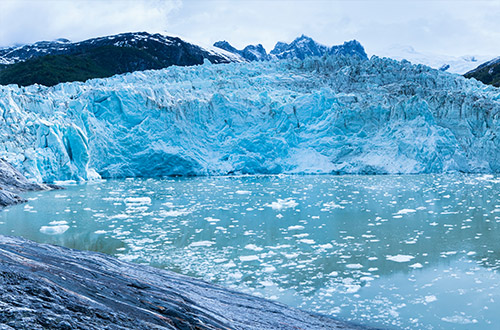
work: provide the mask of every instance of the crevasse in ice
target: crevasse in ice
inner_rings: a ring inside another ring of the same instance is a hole
[[[83,180],[106,177],[185,175],[212,175],[242,173],[429,173],[449,171],[480,172],[500,172],[499,133],[500,90],[460,76],[434,70],[424,66],[374,57],[368,61],[339,56],[276,61],[212,65],[208,63],[195,67],[171,67],[163,70],[138,72],[80,83],[65,83],[49,88],[35,85],[23,88],[12,86],[0,86],[0,154],[34,181]]]

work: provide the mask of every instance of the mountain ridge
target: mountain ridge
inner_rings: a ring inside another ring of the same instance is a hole
[[[160,69],[174,65],[182,66],[201,65],[206,59],[213,63],[227,63],[244,61],[240,57],[224,52],[219,52],[201,47],[184,41],[181,38],[143,32],[125,33],[111,36],[95,38],[73,43],[61,38],[53,42],[43,41],[24,46],[0,49],[0,62],[4,64],[0,70],[0,85],[17,84],[21,86],[31,85],[36,83],[48,86],[52,86],[62,82],[75,81],[83,81],[93,78],[105,78],[116,74],[153,69]]]
[[[482,64],[476,68],[468,72],[464,76],[467,78],[474,78],[486,84],[492,85],[496,87],[500,87],[500,56]]]
[[[321,44],[309,37],[303,34],[295,39],[289,44],[281,41],[277,42],[274,48],[268,54],[261,44],[255,45],[247,45],[243,50],[238,50],[225,40],[214,43],[214,46],[239,55],[249,61],[262,61],[274,59],[284,59],[297,58],[302,60],[310,56],[339,55],[344,55],[357,56],[363,59],[368,59],[367,55],[362,45],[358,41],[354,40],[345,42],[341,45],[336,45],[329,47]]]

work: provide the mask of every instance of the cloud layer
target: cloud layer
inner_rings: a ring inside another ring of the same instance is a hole
[[[2,0],[0,4],[0,45],[4,46],[13,44],[55,39],[61,37],[76,40],[122,32],[137,31],[164,32],[182,36],[191,41],[207,45],[224,38],[239,48],[251,43],[262,43],[269,51],[277,41],[289,41],[304,33],[329,46],[353,39],[360,40],[370,55],[393,45],[411,45],[417,50],[451,55],[480,54],[500,55],[500,1],[353,1],[339,0],[279,1],[243,0],[239,1],[219,0],[166,0],[56,1]]]

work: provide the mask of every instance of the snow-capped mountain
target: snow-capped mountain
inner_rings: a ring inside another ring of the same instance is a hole
[[[74,43],[61,39],[51,42],[44,41],[29,45],[4,49],[0,50],[0,60],[3,70],[0,66],[0,84],[16,84],[24,86],[36,83],[51,86],[60,82],[75,81],[84,81],[91,78],[106,77],[121,73],[152,69],[160,69],[173,65],[186,66],[202,64],[206,59],[213,63],[224,63],[244,61],[240,56],[222,50],[212,49],[206,49],[184,41],[180,38],[143,32],[127,33],[111,36],[96,38]]]
[[[474,78],[486,84],[489,84],[500,88],[500,56],[482,64],[476,68],[466,73],[464,77],[470,78]]]
[[[464,74],[477,67],[481,64],[492,59],[492,56],[484,55],[450,56],[417,51],[413,47],[409,46],[396,45],[384,50],[378,51],[375,55],[382,57],[386,57],[401,61],[402,60],[406,60],[414,64],[423,64],[435,69],[452,73],[460,74]]]
[[[270,54],[279,59],[290,58],[296,58],[303,59],[309,56],[322,56],[326,54],[343,55],[356,55],[363,59],[368,59],[364,49],[358,41],[354,40],[343,43],[345,44],[330,47],[323,45],[304,35],[302,35],[289,44],[282,42],[278,42]]]
[[[268,61],[185,67],[174,66],[161,70],[137,72],[79,83],[65,83],[52,87],[32,86],[26,87],[0,86],[0,155],[32,179],[39,181],[108,177],[258,173],[435,173],[450,171],[473,172],[500,172],[500,142],[495,137],[500,133],[500,123],[495,119],[500,110],[500,90],[473,80],[426,67],[374,57],[367,61],[355,56],[324,56],[296,60]]]
[[[170,62],[175,59],[182,65],[192,65],[192,63],[199,64],[203,63],[203,58],[207,58],[213,63],[226,63],[239,60],[238,57],[221,52],[217,53],[184,41],[177,37],[173,37],[161,34],[152,34],[145,32],[137,32],[133,33],[127,33],[90,39],[79,42],[71,42],[66,39],[58,39],[54,41],[42,41],[31,44],[0,49],[0,62],[6,64],[12,64],[47,55],[63,55],[81,54],[87,52],[91,49],[106,46],[111,46],[132,48],[148,51],[157,55],[160,62]]]
[[[278,42],[268,55],[262,44],[254,45],[250,45],[241,50],[236,49],[226,41],[217,41],[214,46],[235,54],[239,55],[249,61],[258,61],[269,60],[273,58],[284,59],[296,58],[303,59],[310,56],[322,56],[326,54],[335,55],[345,55],[358,56],[363,59],[368,59],[365,51],[361,44],[355,40],[345,42],[344,44],[330,47],[323,45],[304,35],[302,35],[289,44],[282,42]]]
[[[233,47],[229,42],[225,41],[218,41],[212,46],[214,46],[227,51],[231,53],[236,54],[249,61],[258,61],[269,60],[270,58],[263,46],[261,44],[255,45],[250,45],[246,46],[243,50],[239,50]]]

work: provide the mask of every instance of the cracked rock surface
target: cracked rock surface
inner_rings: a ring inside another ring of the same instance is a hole
[[[33,183],[29,181],[17,170],[4,160],[0,158],[0,207],[21,203],[26,201],[17,194],[21,192],[41,190],[56,188],[56,186]]]
[[[182,275],[146,266],[124,262],[110,256],[93,252],[84,252],[51,245],[41,244],[14,237],[0,236],[0,329],[192,329],[366,329],[357,325],[345,323],[328,317],[292,308],[274,302],[233,291]]]

